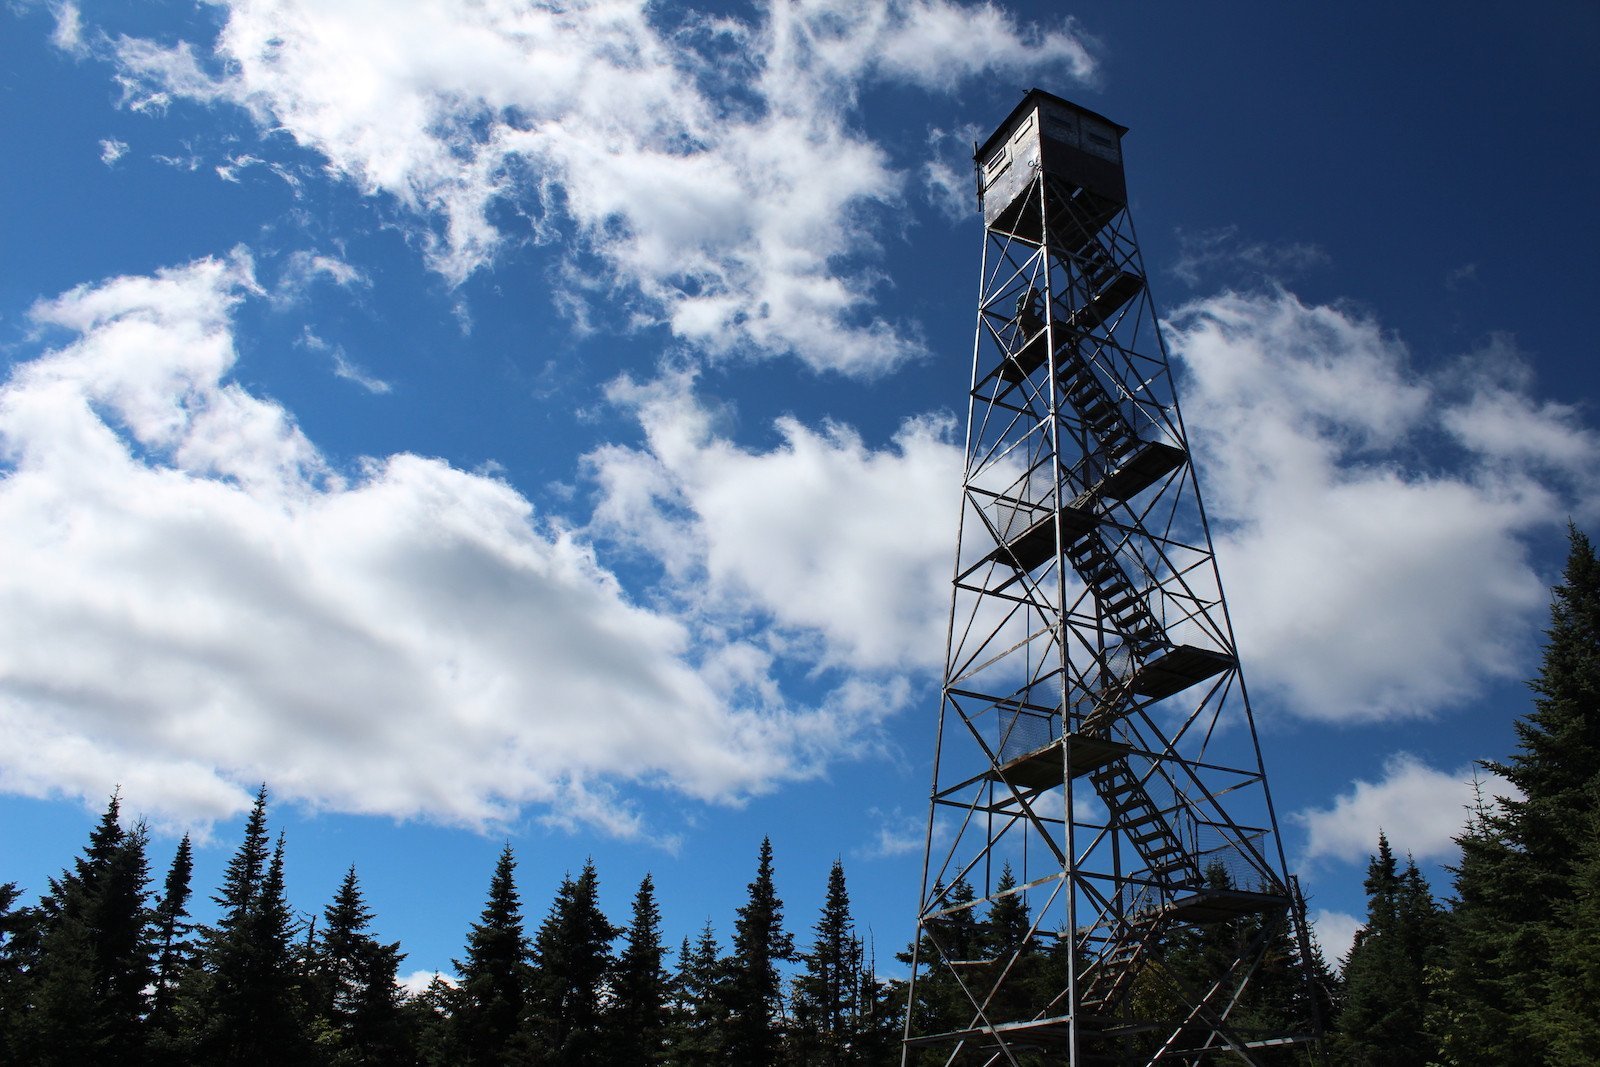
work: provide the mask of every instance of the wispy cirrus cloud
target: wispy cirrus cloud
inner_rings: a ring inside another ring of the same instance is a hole
[[[1177,234],[1180,255],[1172,265],[1172,272],[1190,286],[1236,284],[1241,281],[1254,285],[1264,281],[1279,282],[1291,279],[1328,264],[1330,260],[1326,251],[1316,245],[1304,242],[1274,243],[1245,239],[1234,225],[1209,230],[1195,231],[1180,229]]]
[[[753,19],[670,16],[642,2],[410,4],[377,17],[367,3],[224,3],[225,20],[216,41],[166,45],[124,37],[111,49],[131,108],[159,109],[175,98],[243,106],[262,128],[285,132],[367,193],[392,197],[410,214],[434,268],[456,283],[491,261],[508,239],[562,243],[569,299],[608,305],[613,321],[661,322],[711,356],[791,354],[816,368],[877,375],[922,350],[914,328],[881,316],[873,295],[881,288],[873,212],[903,196],[905,177],[850,118],[860,87],[881,80],[950,92],[975,75],[1053,70],[1076,80],[1093,76],[1094,59],[1070,20],[1052,29],[1020,24],[999,7],[942,0],[898,0],[869,6],[822,0],[762,5]],[[508,227],[501,204],[521,213]]]

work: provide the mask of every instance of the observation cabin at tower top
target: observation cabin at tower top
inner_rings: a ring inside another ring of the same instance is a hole
[[[1110,209],[1120,208],[1127,202],[1120,141],[1128,129],[1099,114],[1035,87],[1028,91],[1006,119],[977,150],[978,191],[986,227],[1008,229],[1002,216],[1008,215],[1041,171],[1067,179]]]

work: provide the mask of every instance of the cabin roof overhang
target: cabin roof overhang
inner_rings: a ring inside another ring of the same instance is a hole
[[[1117,131],[1119,138],[1129,132],[1127,128],[1094,111],[1038,88],[1032,88],[1025,93],[1022,99],[1004,121],[998,125],[988,138],[977,150],[973,159],[981,160],[987,157],[991,149],[1007,135],[1021,115],[1041,102],[1047,102],[1058,105],[1111,126]]]

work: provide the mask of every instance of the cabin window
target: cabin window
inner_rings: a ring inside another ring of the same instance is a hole
[[[1053,139],[1075,147],[1078,145],[1078,135],[1077,124],[1064,117],[1050,117],[1045,124],[1045,133]]]

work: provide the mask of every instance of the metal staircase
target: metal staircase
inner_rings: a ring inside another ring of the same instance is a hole
[[[1160,910],[1146,909],[1111,924],[1115,933],[1108,937],[1100,954],[1085,971],[1078,999],[1082,1012],[1094,1015],[1110,1014],[1124,996],[1128,993],[1149,949],[1158,939],[1165,925],[1165,917]]]
[[[1066,547],[1065,554],[1115,629],[1128,643],[1134,654],[1141,662],[1167,643],[1162,627],[1145,603],[1145,591],[1135,585],[1095,529],[1089,529]]]
[[[1182,813],[1165,810],[1154,801],[1143,782],[1123,758],[1089,773],[1089,777],[1111,814],[1111,825],[1125,834],[1144,864],[1150,880],[1170,888],[1198,885],[1202,877],[1188,846],[1172,824],[1174,815]]]

